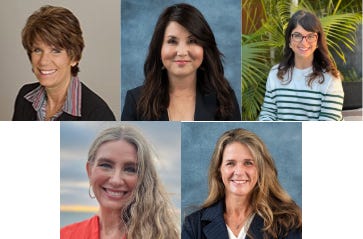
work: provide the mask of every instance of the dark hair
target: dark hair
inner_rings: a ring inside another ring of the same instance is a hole
[[[283,80],[283,76],[288,72],[289,74],[287,79],[287,83],[291,82],[292,69],[295,65],[294,58],[294,53],[290,47],[289,47],[292,31],[299,25],[307,31],[314,32],[318,34],[317,45],[318,48],[314,51],[313,66],[313,72],[309,75],[308,84],[310,87],[315,79],[320,78],[318,82],[321,84],[324,82],[324,77],[323,73],[326,72],[331,74],[336,77],[341,76],[335,64],[329,55],[329,52],[325,35],[320,21],[317,16],[312,13],[303,10],[299,10],[292,16],[285,31],[285,45],[282,60],[278,67],[278,71],[277,75],[280,80]]]
[[[72,60],[77,61],[77,64],[71,68],[71,75],[76,76],[79,71],[78,62],[81,59],[82,51],[84,47],[84,41],[82,36],[82,32],[79,21],[71,11],[65,8],[46,5],[33,13],[28,19],[22,31],[22,43],[27,52],[29,59],[31,59],[31,54],[35,41],[40,40],[49,45],[65,49]]]
[[[167,110],[169,102],[169,94],[168,90],[169,84],[166,70],[162,70],[161,51],[165,30],[170,22],[174,21],[186,28],[196,39],[198,44],[203,47],[204,53],[203,61],[197,72],[197,89],[203,94],[207,94],[212,92],[216,93],[218,104],[218,108],[215,115],[217,119],[226,119],[232,115],[233,106],[231,103],[233,100],[233,91],[228,82],[224,76],[224,69],[222,63],[223,54],[218,50],[214,35],[209,25],[199,10],[192,6],[184,3],[170,6],[164,10],[158,18],[150,44],[144,67],[144,72],[145,78],[142,93],[137,105],[138,114],[145,120],[155,120],[160,118],[162,112]]]

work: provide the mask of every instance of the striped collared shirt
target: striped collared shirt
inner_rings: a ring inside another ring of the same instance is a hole
[[[57,119],[63,112],[67,113],[73,116],[80,117],[81,115],[81,83],[77,77],[72,77],[72,78],[67,90],[67,94],[65,102],[62,108],[53,116],[49,120],[53,121]],[[45,89],[46,88],[40,85],[28,93],[24,97],[25,99],[32,103],[32,106],[37,113],[37,120],[46,120],[46,116],[47,96]]]

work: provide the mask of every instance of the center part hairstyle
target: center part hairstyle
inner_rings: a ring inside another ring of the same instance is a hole
[[[166,69],[162,69],[163,65],[161,58],[161,51],[164,38],[165,29],[171,21],[177,22],[192,34],[196,38],[197,44],[204,48],[203,61],[197,72],[197,89],[203,94],[207,94],[213,92],[217,93],[218,107],[216,114],[216,119],[224,119],[232,115],[233,105],[233,91],[228,82],[224,76],[224,69],[222,63],[223,54],[218,49],[213,32],[200,11],[191,5],[182,3],[173,5],[165,9],[158,18],[149,47],[147,56],[144,65],[144,75],[145,77],[143,90],[139,101],[137,105],[137,110],[139,115],[147,120],[151,120],[160,118],[162,112],[166,110],[169,104],[169,83]]]
[[[61,49],[65,49],[71,60],[77,61],[77,64],[71,68],[71,75],[76,77],[79,71],[78,63],[81,58],[84,45],[80,24],[76,16],[69,10],[65,8],[46,5],[33,13],[28,19],[22,31],[22,43],[27,52],[28,57],[31,61],[31,54],[34,49],[34,44],[39,40],[50,46]]]
[[[265,239],[269,236],[276,239],[280,235],[287,235],[288,231],[295,229],[301,229],[302,225],[301,210],[279,183],[277,175],[277,170],[274,162],[266,146],[257,135],[247,130],[240,128],[226,131],[218,140],[213,153],[209,170],[209,194],[202,207],[206,208],[217,202],[225,197],[225,187],[222,180],[220,169],[222,163],[224,150],[227,145],[236,142],[240,143],[248,147],[251,152],[257,168],[258,176],[258,180],[255,187],[251,193],[250,202],[253,211],[262,217],[264,221],[263,231],[265,232]]]
[[[307,31],[317,33],[318,37],[317,42],[317,49],[315,49],[314,54],[312,67],[313,71],[308,78],[308,85],[311,86],[314,80],[318,79],[318,83],[322,84],[324,81],[324,77],[323,73],[326,72],[332,75],[337,78],[341,76],[337,69],[335,64],[331,57],[330,57],[325,34],[322,27],[321,23],[317,16],[312,13],[302,10],[300,10],[295,13],[292,16],[285,31],[285,44],[282,59],[278,67],[278,71],[277,75],[280,80],[283,80],[284,75],[288,72],[288,76],[285,83],[289,83],[292,78],[292,71],[295,65],[294,58],[294,53],[290,47],[291,37],[292,31],[299,25]]]
[[[170,203],[170,199],[160,182],[153,162],[156,158],[156,154],[152,147],[138,130],[130,126],[123,125],[104,130],[95,140],[91,146],[89,151],[88,158],[88,163],[94,163],[97,151],[102,144],[113,141],[123,140],[133,145],[137,151],[138,181],[133,193],[130,199],[119,214],[127,228],[127,239],[141,238],[152,239],[157,238],[161,239],[172,238],[170,239],[179,238],[179,228],[176,223],[176,216]]]

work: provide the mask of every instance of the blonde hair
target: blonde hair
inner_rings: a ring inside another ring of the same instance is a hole
[[[152,147],[140,132],[133,127],[124,125],[124,126],[115,127],[104,130],[95,140],[90,148],[88,158],[88,163],[93,163],[98,149],[103,144],[110,141],[124,140],[135,146],[137,151],[138,169],[138,183],[130,200],[120,213],[121,217],[127,228],[127,238],[159,239],[170,238],[179,238],[179,228],[176,222],[177,218],[172,208],[169,197],[160,182],[153,162],[156,158],[156,154]]]
[[[295,229],[301,230],[302,226],[301,210],[279,183],[277,175],[277,170],[274,162],[266,146],[258,136],[247,130],[239,128],[225,132],[217,142],[213,153],[209,170],[209,194],[202,207],[206,208],[224,198],[225,194],[225,187],[221,178],[220,168],[223,158],[223,153],[226,146],[234,142],[238,142],[247,146],[251,152],[257,166],[258,172],[258,181],[251,194],[251,204],[253,211],[262,217],[264,221],[264,226],[262,230],[264,231],[264,238],[272,237],[277,238],[281,236],[286,236],[289,231]]]

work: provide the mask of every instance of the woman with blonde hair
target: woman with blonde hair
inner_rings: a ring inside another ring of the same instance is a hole
[[[186,217],[182,230],[182,238],[209,239],[217,238],[222,239],[261,238],[265,239],[272,238],[288,238],[292,239],[301,238],[302,225],[301,210],[279,183],[277,176],[277,171],[273,160],[265,145],[258,136],[247,130],[238,128],[225,132],[219,139],[215,147],[209,170],[209,194],[201,209]]]
[[[125,239],[144,238],[151,239],[158,238],[162,239],[171,238],[179,238],[179,231],[170,201],[160,182],[153,163],[155,158],[155,154],[151,146],[146,140],[141,133],[131,126],[122,126],[105,129],[95,140],[90,148],[86,165],[87,172],[90,184],[90,198],[96,198],[99,204],[99,213],[91,218],[87,220],[67,226],[61,229],[61,239],[84,238],[94,239],[115,238]]]

